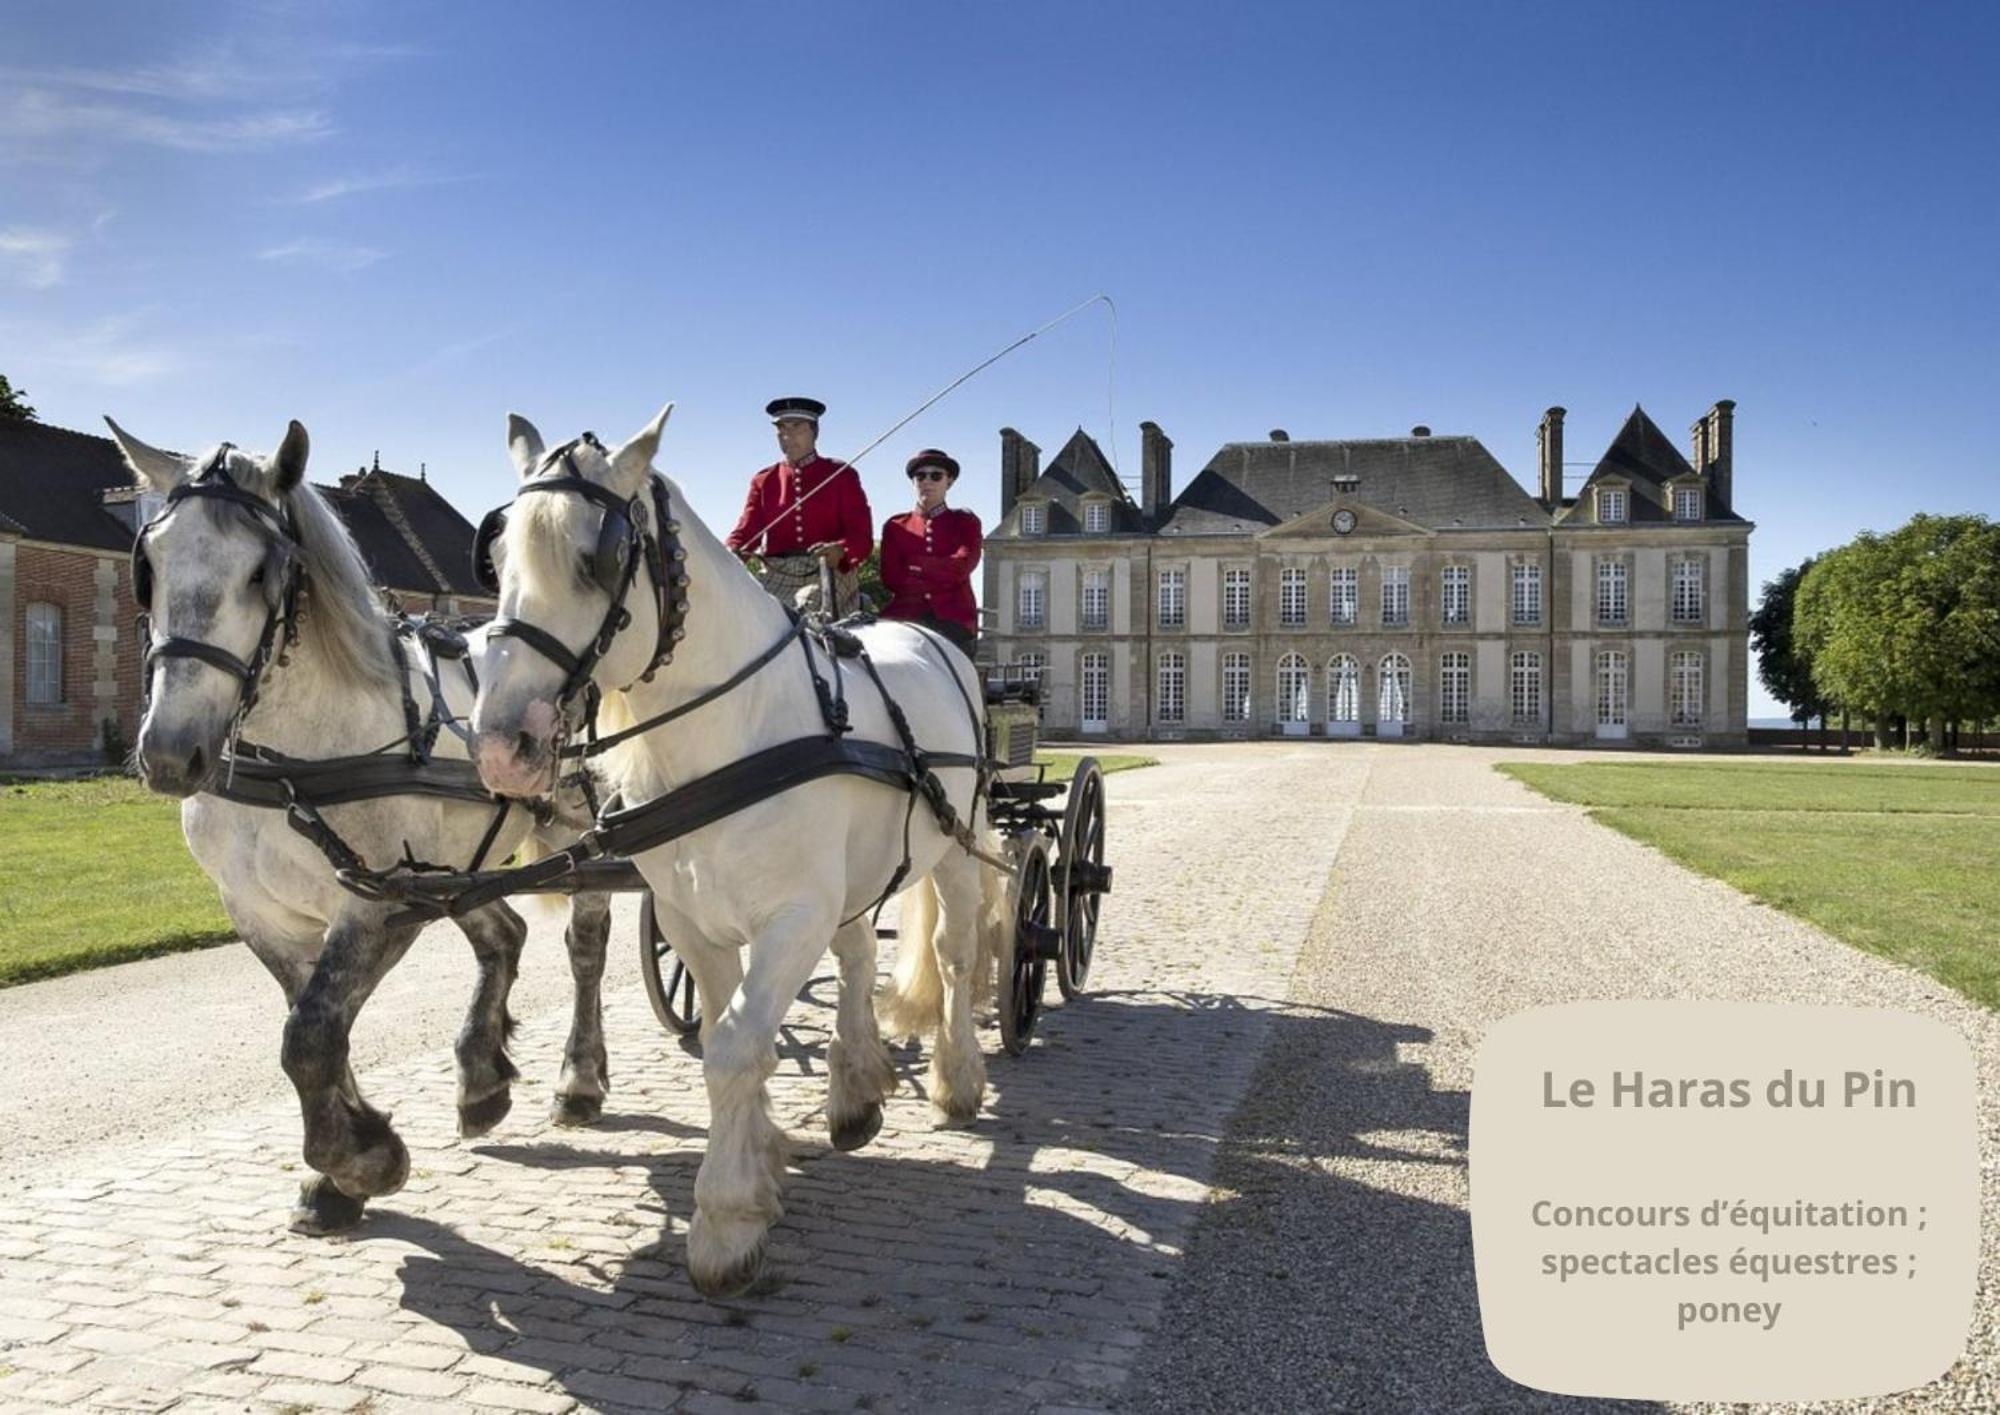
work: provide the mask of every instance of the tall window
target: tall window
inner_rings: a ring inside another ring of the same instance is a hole
[[[1110,573],[1108,569],[1093,568],[1085,570],[1082,585],[1082,627],[1087,630],[1103,630],[1108,628],[1110,588]]]
[[[58,606],[46,603],[30,603],[26,610],[27,664],[26,700],[29,704],[43,706],[60,705],[63,701],[63,645],[62,612]]]
[[[1080,702],[1082,722],[1087,726],[1097,727],[1108,723],[1109,669],[1108,655],[1101,652],[1092,652],[1081,655]]]
[[[1017,583],[1017,629],[1043,629],[1046,624],[1047,574],[1040,571],[1023,571]]]
[[[1156,717],[1161,724],[1181,724],[1185,719],[1186,658],[1181,652],[1167,651],[1160,655],[1157,668]]]
[[[1540,654],[1533,652],[1515,652],[1511,658],[1510,705],[1514,722],[1523,725],[1539,725],[1542,709],[1542,670]]]
[[[1442,622],[1446,625],[1462,625],[1470,622],[1470,566],[1449,564],[1442,572]]]
[[[1356,622],[1358,599],[1358,571],[1353,567],[1335,567],[1331,573],[1330,583],[1331,587],[1330,606],[1331,622],[1335,625],[1351,625]]]
[[[1675,488],[1673,496],[1673,512],[1675,521],[1699,521],[1703,519],[1703,497],[1701,488],[1693,486],[1682,486]]]
[[[1024,536],[1038,536],[1046,533],[1046,506],[1040,502],[1024,502],[1021,506],[1020,529]]]
[[[1223,718],[1224,722],[1239,723],[1249,721],[1251,709],[1251,677],[1250,656],[1246,653],[1235,652],[1223,655]]]
[[[1628,616],[1628,568],[1622,559],[1600,558],[1597,563],[1597,618],[1600,625],[1613,626],[1626,624]]]
[[[1251,609],[1250,586],[1250,571],[1245,568],[1224,569],[1222,579],[1224,629],[1240,629],[1249,627]]]
[[[1410,661],[1405,655],[1392,653],[1381,659],[1378,675],[1378,722],[1407,723],[1411,720],[1411,697],[1412,675]]]
[[[1622,488],[1600,487],[1596,493],[1598,521],[1604,524],[1620,524],[1627,521],[1627,492]]]
[[[1701,623],[1704,616],[1704,576],[1705,562],[1697,557],[1674,561],[1671,600],[1672,619],[1677,624]]]
[[[1627,723],[1628,669],[1627,657],[1623,652],[1605,651],[1596,655],[1597,685],[1597,724],[1602,727],[1622,727]]]
[[[1442,655],[1440,665],[1439,720],[1446,724],[1466,724],[1469,720],[1470,682],[1470,655],[1465,652],[1449,652]]]
[[[1384,566],[1381,586],[1381,621],[1384,627],[1406,626],[1409,621],[1409,569],[1405,566]]]
[[[1335,657],[1328,665],[1328,721],[1334,723],[1351,724],[1360,722],[1359,696],[1360,684],[1359,664],[1352,655],[1342,654]]]
[[[1306,619],[1306,571],[1302,568],[1293,567],[1282,569],[1280,576],[1280,624],[1286,626],[1302,626]]]
[[[1672,655],[1670,667],[1670,721],[1674,727],[1700,727],[1703,721],[1704,681],[1704,663],[1701,653],[1690,651],[1678,651]]]
[[[1084,529],[1087,534],[1106,534],[1110,528],[1110,508],[1108,503],[1096,501],[1086,503],[1084,510]]]
[[[1518,625],[1538,624],[1541,619],[1542,580],[1540,563],[1524,561],[1515,563],[1512,569],[1512,622]]]
[[[1040,651],[1028,651],[1017,654],[1014,660],[1025,679],[1038,685],[1042,684],[1046,661],[1046,655]],[[1039,721],[1045,719],[1045,699],[1043,695],[1037,694],[1037,712]]]
[[[1159,570],[1157,579],[1158,621],[1161,628],[1180,628],[1186,625],[1186,571],[1182,569]]]
[[[1276,673],[1277,717],[1280,723],[1306,723],[1310,718],[1310,702],[1311,673],[1303,656],[1295,653],[1287,653],[1279,660]]]

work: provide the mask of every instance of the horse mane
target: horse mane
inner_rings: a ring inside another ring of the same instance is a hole
[[[297,532],[307,584],[299,627],[301,645],[314,652],[334,676],[379,686],[395,684],[396,672],[385,646],[391,628],[365,563],[347,526],[317,489],[303,479],[281,498]],[[228,454],[227,471],[236,483],[269,499],[274,493],[271,476],[262,462],[234,449]]]

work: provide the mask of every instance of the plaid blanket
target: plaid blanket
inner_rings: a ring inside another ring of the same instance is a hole
[[[820,609],[821,585],[818,558],[808,555],[762,556],[762,571],[754,570],[766,590],[781,601],[804,612]],[[857,611],[861,607],[858,570],[836,571],[832,573],[836,603],[835,618]]]

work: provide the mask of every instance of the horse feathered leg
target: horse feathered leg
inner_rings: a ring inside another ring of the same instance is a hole
[[[827,1114],[831,1144],[842,1151],[861,1148],[879,1132],[882,1122],[882,1099],[894,1090],[898,1079],[877,1027],[873,1001],[877,948],[873,925],[865,919],[849,922],[836,933],[832,945],[839,962],[840,976],[835,1039],[829,1044],[829,1096]]]
[[[496,903],[458,918],[457,923],[472,945],[478,968],[478,984],[455,1046],[458,1069],[458,1130],[463,1138],[487,1135],[511,1109],[511,1085],[520,1075],[505,1051],[514,1025],[507,1006],[527,931],[522,917],[504,903]]]
[[[930,942],[942,983],[942,1015],[932,1056],[930,1075],[932,1101],[948,1123],[967,1124],[977,1116],[985,1088],[985,1066],[972,1015],[980,981],[980,944],[984,905],[981,862],[955,847],[947,850],[931,876],[939,897],[939,922]]]
[[[560,1082],[551,1107],[551,1119],[562,1126],[592,1125],[600,1116],[609,1084],[608,1055],[604,1037],[601,993],[610,927],[610,897],[602,893],[580,893],[572,896],[565,938],[573,979],[573,1020],[566,1044]]]

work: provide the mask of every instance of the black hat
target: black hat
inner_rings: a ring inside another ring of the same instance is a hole
[[[817,423],[826,410],[826,405],[818,400],[802,397],[783,397],[771,401],[766,407],[766,413],[775,421],[787,419],[802,419]]]
[[[906,475],[913,476],[921,469],[931,467],[942,469],[951,478],[955,480],[960,474],[960,464],[941,449],[928,448],[919,452],[908,461],[906,468]]]

